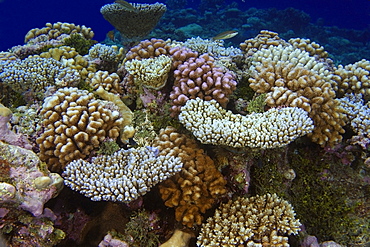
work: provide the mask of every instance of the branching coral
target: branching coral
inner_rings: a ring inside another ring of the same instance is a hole
[[[300,230],[300,223],[298,219],[295,219],[295,213],[292,206],[286,201],[280,198],[275,194],[267,194],[263,196],[257,196],[249,198],[239,198],[222,205],[218,208],[213,216],[207,219],[207,223],[204,224],[198,237],[197,245],[202,247],[217,246],[289,246],[286,235],[297,234]]]
[[[331,68],[325,63],[320,62],[306,52],[291,46],[284,47],[280,46],[270,46],[266,49],[262,49],[254,53],[252,65],[250,69],[251,77],[249,80],[251,88],[258,93],[266,93],[266,104],[271,107],[282,106],[299,107],[307,111],[314,122],[315,128],[309,136],[313,141],[321,145],[333,145],[341,141],[342,137],[340,134],[344,132],[343,126],[345,125],[344,117],[338,103],[335,99],[335,92],[333,88],[334,82],[332,79],[333,75],[330,71]]]
[[[109,156],[102,156],[94,157],[90,163],[80,159],[72,162],[68,164],[63,174],[66,185],[90,198],[94,201],[98,201],[102,200],[109,201],[121,201],[127,203],[132,201],[145,194],[156,184],[172,176],[181,170],[182,164],[180,159],[169,155],[164,155],[158,154],[158,149],[150,147],[143,147],[138,149],[120,150]]]
[[[86,39],[90,39],[94,36],[94,32],[89,28],[83,25],[82,26],[73,24],[74,23],[66,23],[58,22],[53,24],[51,23],[46,23],[46,27],[40,29],[38,28],[32,29],[26,34],[25,39],[25,43],[30,42],[30,43],[34,43],[36,39],[39,39],[39,41],[45,41],[49,40],[56,39],[64,35],[69,35],[77,33],[81,35]]]
[[[125,62],[125,69],[133,76],[135,84],[149,88],[157,90],[163,88],[166,84],[169,72],[171,68],[171,62],[172,62],[171,58],[165,55],[161,55],[153,58],[148,58],[139,60],[135,59]]]
[[[23,60],[15,60],[9,63],[4,64],[3,67],[0,63],[0,79],[8,86],[12,88],[15,92],[22,93],[29,91],[36,93],[37,92],[44,92],[47,86],[51,86],[60,87],[73,86],[78,84],[80,80],[80,74],[74,69],[72,69],[62,63],[51,58],[29,57]]]
[[[198,97],[205,100],[216,100],[225,108],[229,100],[229,97],[236,87],[237,83],[234,76],[231,72],[225,70],[214,65],[214,58],[206,54],[204,54],[197,58],[191,57],[183,63],[179,65],[174,72],[175,80],[170,96],[173,105],[171,109],[174,116],[178,114],[182,106],[190,99],[194,99]]]
[[[41,113],[44,118],[42,123],[45,129],[41,136],[37,139],[40,149],[40,158],[47,163],[51,170],[56,171],[61,171],[70,161],[89,156],[91,151],[99,147],[100,143],[108,137],[116,139],[119,135],[120,127],[124,120],[120,115],[118,107],[112,103],[107,101],[96,100],[93,94],[86,91],[75,88],[63,88],[45,99]]]
[[[172,126],[161,130],[159,135],[155,140],[153,145],[159,148],[161,154],[180,158],[184,165],[181,172],[160,184],[160,192],[166,206],[171,207],[175,207],[175,217],[177,221],[189,227],[201,224],[204,213],[213,206],[219,196],[223,195],[226,191],[225,186],[226,182],[219,171],[215,168],[214,163],[210,157],[202,150],[194,140],[189,138],[184,135],[179,133]]]

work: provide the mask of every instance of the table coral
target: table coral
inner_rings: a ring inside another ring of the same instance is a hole
[[[183,63],[178,66],[174,73],[175,81],[170,96],[173,106],[171,107],[172,115],[175,116],[180,112],[181,107],[190,99],[194,99],[198,97],[205,100],[216,100],[225,108],[229,100],[229,97],[236,88],[237,83],[233,74],[225,69],[214,66],[214,58],[205,53],[197,58],[191,57]]]
[[[299,137],[311,132],[314,126],[312,121],[308,116],[307,112],[297,107],[272,108],[266,112],[262,113],[255,113],[245,116],[233,113],[222,108],[215,100],[207,101],[196,98],[188,101],[181,109],[179,120],[186,128],[192,132],[194,136],[204,144],[225,145],[235,147],[270,148],[285,146]]]
[[[270,46],[264,50],[264,48],[254,53],[253,58],[252,65],[250,69],[251,78],[249,80],[250,86],[256,93],[266,93],[266,104],[271,107],[282,106],[299,107],[307,111],[314,122],[315,128],[312,133],[308,135],[312,141],[322,145],[333,145],[341,141],[344,131],[343,126],[345,125],[344,116],[341,112],[342,110],[335,98],[333,75],[331,72],[331,67],[326,63],[321,62],[307,52],[291,46],[280,46]]]
[[[289,246],[286,235],[297,234],[300,230],[301,225],[298,219],[295,219],[295,213],[292,205],[288,202],[280,198],[275,194],[266,194],[266,195],[247,198],[240,197],[235,200],[231,200],[225,204],[220,206],[212,217],[208,218],[206,223],[202,225],[201,231],[197,239],[197,246],[207,247],[208,246]]]
[[[226,192],[226,182],[219,171],[215,168],[213,160],[199,146],[194,140],[184,135],[179,133],[172,126],[161,130],[159,135],[154,141],[153,146],[159,147],[160,153],[180,158],[184,165],[180,173],[165,181],[159,186],[162,199],[164,200],[166,206],[175,208],[175,217],[177,221],[191,228],[196,225],[200,225],[203,219],[202,214],[212,207],[218,198]]]
[[[20,147],[6,144],[0,141],[0,160],[1,172],[0,195],[0,204],[4,207],[18,207],[31,213],[35,216],[41,215],[44,209],[44,204],[49,200],[57,196],[63,187],[63,180],[59,174],[49,172],[44,166],[36,154],[29,150],[24,149]]]
[[[149,34],[151,30],[155,27],[166,10],[166,5],[161,3],[147,4],[133,3],[132,5],[133,9],[128,8],[118,3],[104,5],[100,10],[101,13],[105,19],[121,33],[124,38],[131,40],[139,40]]]
[[[171,58],[165,55],[161,55],[153,58],[145,58],[140,60],[134,59],[130,60],[125,63],[125,69],[133,76],[135,85],[138,85],[157,90],[163,88],[166,84],[171,66],[171,62],[172,62]]]
[[[120,115],[118,107],[110,102],[95,99],[93,94],[86,91],[75,88],[63,88],[45,99],[41,112],[44,119],[42,123],[45,129],[41,136],[36,140],[40,148],[40,159],[46,162],[52,171],[61,171],[70,161],[81,158],[85,158],[107,138],[116,138],[119,136],[120,126],[124,120]]]
[[[162,155],[157,148],[147,147],[143,147],[138,149],[120,150],[109,156],[102,156],[94,157],[90,163],[81,159],[72,162],[68,164],[63,174],[66,185],[90,198],[94,201],[121,201],[127,203],[132,201],[147,193],[150,189],[158,183],[172,176],[181,170],[182,164],[181,159],[170,155]]]

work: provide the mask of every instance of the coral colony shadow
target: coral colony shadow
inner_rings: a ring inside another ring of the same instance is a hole
[[[82,21],[57,20],[35,25],[25,31],[18,43],[4,48],[0,53],[0,231],[6,246],[138,246],[142,247],[171,246],[191,247],[198,246],[369,246],[370,242],[370,164],[369,144],[370,140],[370,66],[369,31],[325,25],[324,21],[310,16],[295,5],[279,9],[264,2],[262,7],[245,6],[252,3],[214,0],[191,1],[171,0],[162,3],[118,1],[101,3],[93,9],[107,27],[100,39],[96,34],[97,29]]]

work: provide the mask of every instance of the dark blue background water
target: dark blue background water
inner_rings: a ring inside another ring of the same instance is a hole
[[[91,27],[95,33],[94,39],[100,41],[104,39],[106,33],[114,28],[108,22],[104,20],[99,10],[102,5],[113,2],[105,0],[62,0],[58,1],[52,0],[47,1],[43,0],[34,1],[16,0],[0,0],[0,51],[5,50],[15,45],[23,44],[25,34],[32,28],[43,28],[47,22],[68,22]],[[309,1],[279,0],[271,0],[267,1],[259,0],[236,1],[241,9],[247,9],[252,7],[261,8],[271,8],[284,9],[289,7],[293,7],[304,11],[311,16],[311,21],[314,22],[319,18],[323,18],[325,25],[334,25],[341,28],[360,29],[370,29],[370,0],[313,0]],[[188,2],[192,7],[196,8],[200,1],[189,0]],[[157,1],[134,1],[140,3],[152,3]]]

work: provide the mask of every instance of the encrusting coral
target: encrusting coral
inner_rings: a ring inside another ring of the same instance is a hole
[[[42,124],[45,128],[40,137],[36,140],[40,148],[40,159],[46,162],[52,171],[61,171],[70,161],[89,156],[92,150],[96,149],[107,138],[117,138],[120,132],[120,128],[124,120],[121,116],[118,108],[114,103],[95,99],[93,94],[86,91],[75,88],[63,88],[45,99],[41,112],[43,116],[43,120]]]
[[[18,208],[18,207],[31,213],[35,216],[38,216],[42,214],[44,210],[44,204],[49,200],[57,196],[63,187],[63,180],[58,173],[50,173],[34,152],[20,147],[7,144],[0,141],[0,164],[1,168],[0,183],[0,206],[3,208]]]
[[[266,93],[266,104],[271,107],[284,106],[299,107],[307,111],[314,122],[315,128],[312,133],[308,135],[312,141],[322,145],[333,145],[341,141],[342,137],[341,134],[344,133],[345,118],[341,111],[339,104],[335,99],[335,94],[333,76],[331,72],[332,68],[326,63],[321,62],[307,52],[292,46],[270,46],[255,52],[250,70],[251,78],[249,78],[250,87],[257,93]]]
[[[197,98],[188,101],[181,109],[179,117],[180,122],[200,141],[204,144],[225,145],[235,147],[270,148],[285,146],[297,138],[311,132],[314,128],[312,120],[307,116],[307,112],[299,108],[295,107],[272,108],[266,112],[262,113],[255,113],[245,116],[233,113],[224,109],[214,100],[206,101]]]
[[[128,203],[147,193],[150,189],[158,183],[172,176],[181,170],[182,164],[180,158],[172,156],[169,154],[165,155],[159,154],[158,148],[148,147],[144,147],[136,149],[132,148],[128,150],[120,150],[109,156],[106,155],[94,157],[90,163],[81,159],[71,162],[67,165],[63,174],[66,185],[90,198],[94,201],[120,201]]]
[[[266,195],[247,198],[240,197],[235,200],[231,200],[225,204],[220,206],[212,217],[208,218],[206,223],[202,225],[201,231],[197,239],[197,245],[202,247],[215,246],[254,246],[258,247],[267,246],[289,246],[286,235],[297,234],[300,230],[301,225],[298,219],[295,219],[295,213],[291,204],[280,198],[275,194],[266,194]]]
[[[104,18],[120,32],[123,37],[130,40],[139,40],[149,34],[151,30],[155,27],[166,10],[166,5],[161,3],[147,4],[133,3],[131,9],[121,4],[117,3],[112,4],[107,4],[102,7],[100,11]]]
[[[222,175],[216,168],[212,159],[206,154],[204,150],[200,148],[196,141],[182,134],[178,133],[176,129],[171,126],[161,130],[159,135],[154,141],[153,146],[158,147],[160,155],[167,155],[180,158],[184,166],[179,173],[161,183],[159,186],[161,196],[164,201],[166,206],[175,208],[175,217],[177,221],[191,228],[196,225],[201,225],[203,218],[203,214],[214,205],[218,197],[222,196],[226,191],[225,187],[226,183]]]

